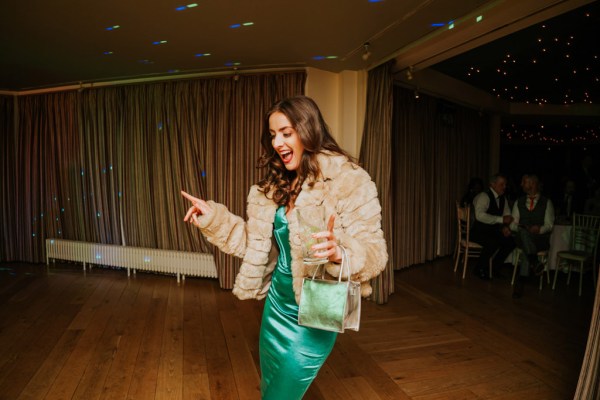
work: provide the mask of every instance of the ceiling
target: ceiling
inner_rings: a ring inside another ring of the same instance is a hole
[[[14,1],[2,3],[0,15],[0,90],[19,91],[89,82],[120,80],[135,77],[251,69],[309,66],[335,72],[362,69],[435,30],[430,23],[451,20],[472,11],[488,1],[484,0],[459,0],[450,2],[442,0],[327,0],[280,1],[268,0],[186,0],[125,1],[119,0],[87,1],[66,0],[44,1],[40,0]],[[365,42],[370,42],[368,61],[363,60]]]
[[[589,104],[600,103],[600,48],[598,44],[600,36],[600,2],[593,2],[558,16],[531,26],[437,64],[432,67],[440,72],[460,80],[510,102],[520,102],[528,104],[544,104],[567,105],[585,103]]]
[[[397,78],[414,69],[416,75],[427,73],[407,84],[429,86],[431,91],[441,95],[450,80],[461,83],[452,91],[466,94],[477,91],[466,103],[490,110],[504,110],[504,114],[537,114],[540,109],[519,112],[514,104],[546,106],[546,117],[564,127],[564,121],[575,116],[578,123],[587,118],[584,129],[598,127],[600,94],[598,49],[600,2],[589,0],[329,0],[280,1],[268,0],[156,0],[151,2],[112,0],[94,2],[70,0],[43,1],[39,0],[12,1],[0,5],[0,93],[28,94],[55,88],[65,88],[140,79],[243,73],[276,68],[312,67],[334,72],[346,70],[367,70],[387,60],[396,59]],[[520,123],[537,125],[538,118]],[[599,129],[593,128],[592,134],[598,136]],[[550,105],[563,107],[550,109]]]

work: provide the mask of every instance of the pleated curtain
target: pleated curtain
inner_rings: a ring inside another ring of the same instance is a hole
[[[382,206],[382,225],[388,245],[389,260],[387,269],[371,283],[374,289],[373,299],[382,304],[394,290],[394,276],[393,271],[426,262],[452,253],[455,245],[455,202],[460,199],[470,178],[479,177],[486,181],[488,176],[490,123],[487,114],[421,93],[417,98],[414,91],[394,84],[393,75],[393,64],[389,62],[371,70],[368,77],[366,117],[359,161],[370,174],[377,185]]]
[[[0,97],[0,154],[2,166],[0,173],[0,223],[2,227],[0,242],[0,261],[45,262],[45,238],[54,238],[164,249],[215,253],[220,285],[231,289],[239,266],[239,260],[223,255],[206,243],[197,229],[182,222],[189,203],[181,197],[180,190],[227,205],[232,212],[244,217],[248,189],[264,173],[255,167],[261,152],[260,137],[264,114],[274,102],[283,98],[304,93],[305,70],[274,73],[120,86],[16,97]]]
[[[391,146],[393,99],[393,89],[392,62],[388,62],[368,72],[366,108],[365,119],[359,161],[362,166],[371,176],[377,187],[382,210],[382,228],[387,242],[389,258],[385,270],[371,282],[373,289],[372,299],[380,304],[387,302],[389,295],[394,292],[394,278],[393,267],[396,263],[394,259],[395,253],[392,248],[395,231],[393,225],[393,199],[391,195],[391,183],[392,151]]]

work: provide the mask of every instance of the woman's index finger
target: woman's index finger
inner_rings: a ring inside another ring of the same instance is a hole
[[[201,200],[200,199],[193,196],[189,194],[182,190],[181,193],[184,197],[193,203],[197,203]]]

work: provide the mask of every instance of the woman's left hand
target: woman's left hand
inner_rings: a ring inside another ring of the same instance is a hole
[[[339,247],[333,231],[334,228],[335,214],[330,216],[327,226],[327,230],[313,234],[313,238],[323,239],[327,239],[326,241],[313,245],[312,249],[316,251],[315,256],[318,257],[327,257],[330,262],[341,263],[342,259],[342,255],[341,250]]]

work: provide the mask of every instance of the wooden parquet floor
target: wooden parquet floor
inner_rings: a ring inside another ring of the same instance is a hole
[[[128,279],[124,271],[96,268],[84,274],[79,265],[64,263],[47,268],[43,265],[0,263],[0,399],[142,399],[259,399],[258,336],[263,302],[237,300],[229,291],[219,289],[217,280],[189,279],[178,285],[174,277],[141,273]],[[512,300],[509,278],[485,282],[468,275],[464,281],[452,272],[451,259],[444,259],[396,272],[396,291],[385,306],[364,301],[361,331],[340,334],[331,355],[308,392],[305,399],[412,399],[416,400],[469,399],[514,399],[565,400],[573,397],[585,348],[593,304],[593,289],[590,275],[582,297],[577,296],[577,284],[568,286],[561,275],[555,292],[546,286],[540,293],[535,283],[527,286],[523,299]]]

